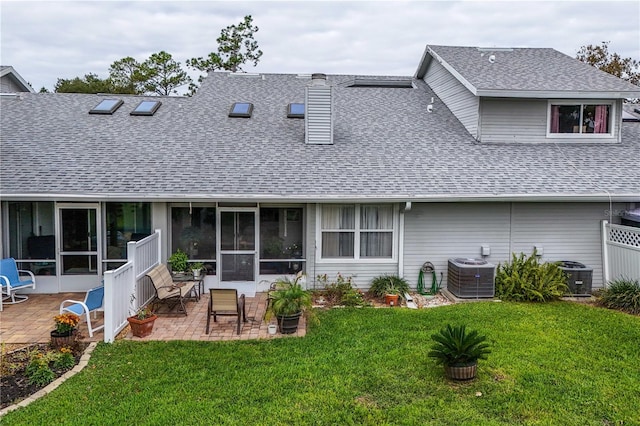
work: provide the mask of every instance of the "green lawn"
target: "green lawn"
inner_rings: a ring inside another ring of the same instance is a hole
[[[640,317],[572,303],[529,304],[481,302],[421,310],[393,309],[337,309],[320,313],[320,323],[309,330],[306,338],[213,343],[201,342],[121,342],[98,345],[87,368],[47,396],[0,419],[2,425],[25,424],[139,425],[208,424],[268,425],[287,424],[345,425],[350,424],[468,425],[517,424],[566,425],[640,425]],[[467,384],[448,383],[441,368],[426,356],[431,343],[430,335],[447,323],[465,323],[487,335],[494,351],[487,361],[481,361],[477,380]]]

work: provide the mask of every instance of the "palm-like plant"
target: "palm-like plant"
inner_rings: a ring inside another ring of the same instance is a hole
[[[435,358],[437,364],[443,364],[447,366],[467,365],[476,363],[478,359],[487,359],[487,354],[492,352],[488,349],[489,345],[486,341],[486,336],[481,336],[474,330],[467,333],[465,325],[455,326],[449,324],[437,333],[431,336],[435,343],[428,354],[429,357]]]
[[[285,277],[277,281],[276,288],[269,296],[271,300],[268,309],[268,314],[278,316],[286,316],[293,315],[307,311],[312,307],[312,300],[311,293],[304,289],[299,282],[302,275],[298,274],[294,280]]]

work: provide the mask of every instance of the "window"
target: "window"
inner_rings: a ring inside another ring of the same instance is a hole
[[[208,275],[216,274],[216,211],[215,207],[205,206],[171,206],[171,251],[172,253],[180,249],[187,254],[191,262],[199,261],[203,263]]]
[[[586,135],[587,134],[593,134],[610,135],[612,132],[612,104],[563,103],[550,104],[549,123],[549,134],[553,135],[574,134]]]
[[[290,103],[289,105],[288,103],[287,113],[287,117],[290,118],[304,118],[305,108],[305,107],[304,103]]]
[[[253,104],[249,103],[234,103],[229,113],[229,117],[235,117],[250,118],[252,114]]]
[[[130,241],[138,241],[146,237],[152,233],[151,226],[151,207],[150,203],[127,203],[111,202],[105,204],[105,224],[106,228],[104,269],[107,270],[115,269],[125,263],[127,258],[127,243]]]
[[[56,275],[55,233],[54,202],[7,202],[7,208],[8,232],[6,236],[5,246],[8,250],[5,257],[14,257],[18,263],[18,268],[32,271],[35,275]]]
[[[157,101],[141,101],[136,107],[129,115],[133,115],[152,116],[157,111],[161,104],[161,102]]]
[[[114,113],[123,103],[123,101],[118,99],[104,99],[95,107],[89,111],[89,114],[106,114],[110,115]]]
[[[393,255],[394,227],[394,211],[392,205],[323,205],[321,209],[321,251],[323,259],[391,259]]]
[[[294,274],[304,269],[303,234],[302,208],[270,208],[262,207],[260,211],[260,274]]]

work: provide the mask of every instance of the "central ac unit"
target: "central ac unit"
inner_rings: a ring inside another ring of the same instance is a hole
[[[448,270],[447,289],[454,295],[460,298],[490,298],[494,297],[495,291],[495,265],[481,259],[457,258],[453,258],[448,260]]]

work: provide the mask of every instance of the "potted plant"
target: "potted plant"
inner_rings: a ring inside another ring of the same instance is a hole
[[[279,331],[283,334],[291,334],[296,332],[298,327],[299,319],[303,314],[312,315],[312,300],[311,293],[304,289],[300,282],[304,274],[298,273],[293,281],[286,277],[278,279],[275,283],[275,290],[271,291],[269,295],[269,304],[267,308],[266,316],[267,322],[271,317],[275,316],[277,321]]]
[[[171,271],[175,274],[183,273],[187,271],[188,265],[188,255],[180,249],[178,249],[168,258],[168,262],[171,268]]]
[[[384,297],[386,304],[390,305],[397,306],[400,298],[403,298],[404,293],[409,293],[409,284],[405,279],[395,275],[382,275],[377,277],[376,277],[371,281],[370,292],[375,296],[380,298]]]
[[[455,326],[449,324],[431,337],[435,342],[427,356],[437,359],[435,363],[444,365],[446,377],[453,380],[469,380],[475,378],[477,369],[477,363],[479,359],[487,359],[487,354],[491,353],[485,336],[478,335],[478,332],[474,330],[467,333],[465,325]]]
[[[198,280],[200,277],[203,267],[204,266],[202,262],[195,262],[190,264],[189,265],[189,269],[190,268],[193,274],[194,279]]]
[[[71,346],[76,337],[76,328],[80,320],[79,316],[73,313],[64,313],[54,317],[55,326],[55,330],[50,332],[51,344],[54,348],[58,348]]]
[[[131,328],[132,334],[137,337],[145,337],[151,334],[155,320],[157,319],[157,315],[155,315],[149,307],[145,307],[140,309],[136,314],[127,318]]]

